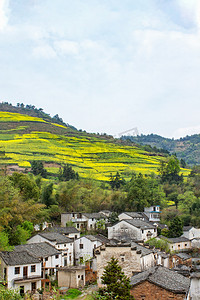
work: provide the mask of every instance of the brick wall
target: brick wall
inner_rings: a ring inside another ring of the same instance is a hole
[[[133,295],[135,299],[136,300],[168,300],[172,299],[181,300],[185,299],[185,295],[183,294],[175,294],[153,284],[148,282],[149,281],[145,281],[135,286],[131,289],[131,295]]]

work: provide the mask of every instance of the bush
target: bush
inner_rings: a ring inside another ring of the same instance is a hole
[[[0,285],[0,300],[18,300],[22,299],[22,298],[19,293],[19,291],[17,291],[9,289],[9,290],[4,287],[5,286]]]

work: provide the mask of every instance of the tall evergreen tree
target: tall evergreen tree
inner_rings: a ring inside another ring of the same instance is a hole
[[[107,292],[108,296],[106,299],[113,299],[128,300],[135,299],[130,295],[130,291],[131,287],[129,278],[126,276],[122,270],[121,266],[118,264],[118,260],[116,258],[112,257],[105,268],[104,272],[101,278],[102,279],[102,283],[106,285],[106,287],[103,292],[104,292],[104,296]],[[109,297],[112,296],[112,298]]]

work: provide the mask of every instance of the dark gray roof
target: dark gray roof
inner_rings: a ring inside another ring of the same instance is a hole
[[[123,220],[120,222],[124,221],[138,228],[143,229],[153,229],[157,227],[148,222],[138,219],[129,219],[131,220],[125,219],[127,220]]]
[[[56,232],[61,234],[65,234],[66,236],[66,234],[75,233],[81,233],[74,227],[50,227],[48,228],[47,229],[46,227],[45,232]]]
[[[6,265],[14,266],[17,265],[17,266],[20,265],[40,263],[40,260],[32,255],[26,251],[14,251],[16,250],[9,252],[8,251],[4,251],[0,252],[0,257],[2,258]]]
[[[122,212],[125,214],[133,218],[139,218],[143,219],[145,217],[139,213],[135,212]]]
[[[106,219],[106,216],[104,214],[100,213],[84,213],[82,214],[88,218],[89,219],[93,219],[91,218],[98,219]]]
[[[137,248],[136,251],[141,251],[142,256],[145,256],[150,254],[153,253],[153,250],[150,249],[138,244],[139,243],[133,242],[131,242],[131,248]]]
[[[42,242],[44,243],[36,243],[21,245],[16,246],[15,249],[16,252],[25,251],[26,251],[31,255],[37,258],[42,258],[58,254],[62,253],[61,252],[53,247],[53,246],[46,242]]]
[[[183,226],[183,230],[184,232],[188,231],[192,228],[194,227],[192,226]]]
[[[103,243],[106,244],[106,243],[110,243],[110,240],[106,237],[100,234],[98,234],[94,236]]]
[[[98,241],[102,242],[100,238],[99,239],[98,235],[85,235],[84,237],[88,239],[92,242]]]
[[[180,294],[184,294],[188,292],[190,285],[190,279],[183,276],[183,275],[179,274],[176,272],[161,266],[156,266],[158,267],[153,267],[136,275],[131,277],[131,285],[134,286],[141,283],[146,280],[163,288],[172,292]]]
[[[176,253],[175,255],[177,256],[183,260],[187,260],[191,258],[191,256],[186,253]]]
[[[56,242],[58,244],[68,243],[72,243],[73,242],[72,239],[69,238],[59,233],[55,232],[43,232],[45,233],[41,232],[43,233],[39,233],[39,235],[48,240],[52,242]]]
[[[188,241],[190,240],[182,236],[181,237],[173,238],[167,238],[168,241],[172,243],[189,242]]]

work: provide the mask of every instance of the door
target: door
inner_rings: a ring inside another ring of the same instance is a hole
[[[32,282],[31,285],[31,291],[34,292],[36,291],[36,282]]]
[[[25,277],[26,278],[28,274],[28,267],[26,266],[27,267],[23,267],[23,277]]]
[[[23,298],[24,294],[24,286],[20,286],[20,294]]]

